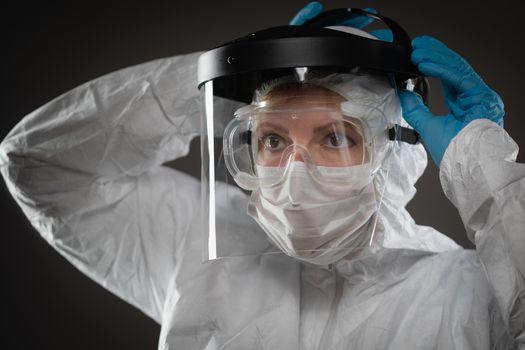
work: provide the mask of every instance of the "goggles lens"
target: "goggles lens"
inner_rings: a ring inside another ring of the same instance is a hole
[[[358,118],[343,115],[340,110],[332,108],[319,108],[304,110],[267,109],[259,108],[238,115],[228,126],[225,133],[225,148],[231,173],[238,174],[242,177],[254,177],[270,185],[279,181],[286,168],[293,162],[304,162],[307,167],[322,178],[323,168],[340,168],[340,172],[333,172],[344,178],[346,169],[368,163],[370,157],[366,129]],[[260,168],[277,168],[270,173],[275,174],[271,178],[262,174]]]

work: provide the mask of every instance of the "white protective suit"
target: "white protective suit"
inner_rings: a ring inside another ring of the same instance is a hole
[[[0,169],[14,198],[43,238],[83,272],[163,325],[158,349],[525,349],[525,166],[516,163],[517,146],[502,128],[487,120],[473,121],[453,140],[442,161],[440,177],[446,195],[457,206],[470,238],[476,245],[476,251],[463,250],[445,236],[428,227],[417,226],[404,208],[415,192],[414,184],[426,165],[426,156],[422,146],[407,145],[402,158],[393,166],[381,209],[378,230],[382,231],[384,249],[360,259],[339,261],[329,269],[306,264],[284,255],[245,256],[201,263],[200,224],[200,182],[191,177],[161,164],[187,154],[190,140],[199,134],[199,99],[196,83],[197,53],[154,61],[119,71],[85,84],[61,96],[27,116],[7,135],[0,148]],[[221,203],[224,215],[235,217],[246,210],[247,198],[240,192],[234,203]],[[248,231],[256,225],[247,215],[238,222]]]

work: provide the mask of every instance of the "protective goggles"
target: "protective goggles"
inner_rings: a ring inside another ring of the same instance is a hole
[[[272,186],[282,181],[291,163],[298,161],[304,162],[312,175],[320,181],[347,182],[351,180],[357,169],[367,168],[369,173],[373,172],[375,142],[388,137],[385,118],[379,109],[349,101],[334,105],[323,105],[312,103],[316,107],[308,108],[309,102],[302,108],[284,108],[280,106],[249,105],[239,109],[224,130],[223,147],[227,168],[239,186],[247,190],[253,190],[261,186]],[[370,128],[370,121],[375,129]]]

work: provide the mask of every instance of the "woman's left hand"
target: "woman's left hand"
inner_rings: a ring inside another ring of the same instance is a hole
[[[490,89],[463,58],[436,39],[428,36],[416,37],[412,42],[413,50],[411,60],[424,75],[437,78],[441,81],[449,114],[442,116],[437,116],[431,113],[416,94],[406,91],[398,91],[405,119],[421,136],[435,163],[439,166],[450,141],[472,120],[486,118],[503,127],[504,105],[497,93]]]

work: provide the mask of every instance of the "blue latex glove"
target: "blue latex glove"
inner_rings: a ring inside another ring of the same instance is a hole
[[[470,65],[460,56],[439,41],[431,37],[425,36],[416,38],[412,41],[413,51],[410,58],[424,75],[440,79],[449,111],[448,115],[440,116],[434,116],[415,93],[400,90],[399,95],[404,117],[409,124],[420,134],[434,162],[439,166],[443,156],[451,140],[472,120],[486,118],[503,127],[504,105],[498,94],[491,90],[474,71]]]
[[[318,2],[310,2],[310,3],[300,10],[290,22],[289,25],[301,25],[303,24],[310,19],[314,18],[322,12],[323,6]]]
[[[322,4],[318,2],[311,2],[300,10],[290,22],[289,25],[301,25],[310,19],[314,18],[322,12],[323,8]],[[369,18],[362,16],[364,17],[359,17],[353,18],[338,24],[338,25],[351,27],[361,29],[365,27],[370,23],[374,22],[374,19]],[[392,42],[392,32],[387,29],[380,29],[369,32],[380,40]],[[378,13],[374,8],[366,8],[363,10],[373,13]]]

